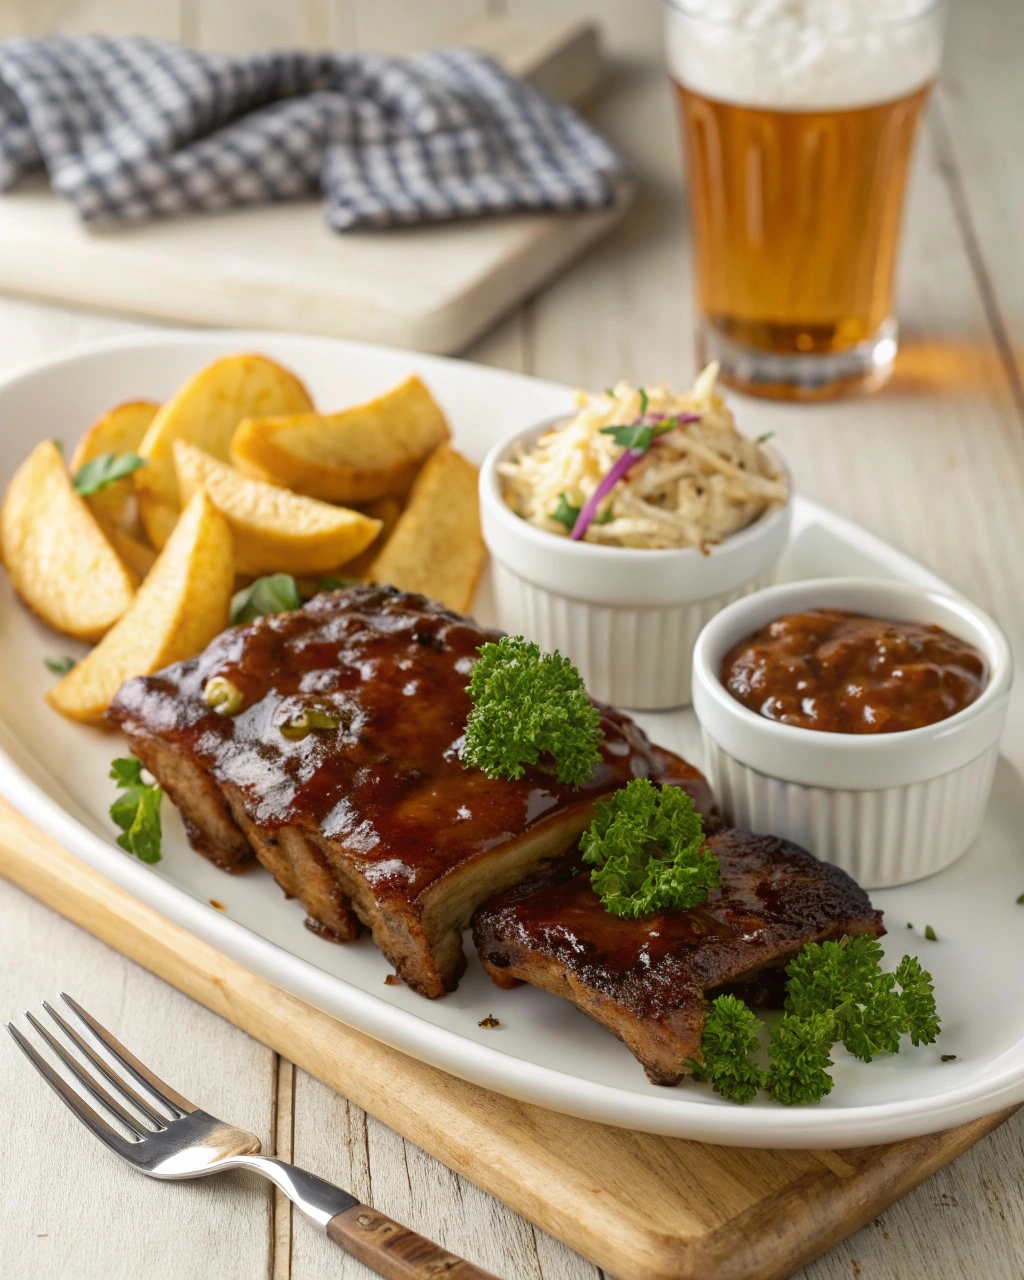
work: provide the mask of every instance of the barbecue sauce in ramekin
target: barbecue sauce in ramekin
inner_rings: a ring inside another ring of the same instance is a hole
[[[977,649],[935,625],[889,621],[837,609],[814,609],[781,616],[735,645],[724,658],[721,680],[732,696],[754,712],[778,722],[819,731],[862,734],[890,733],[923,727],[948,718],[975,701],[986,685],[986,662]]]

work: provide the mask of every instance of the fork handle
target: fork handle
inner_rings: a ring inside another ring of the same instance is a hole
[[[326,1232],[331,1239],[387,1280],[498,1280],[493,1274],[448,1252],[429,1240],[366,1205],[357,1204],[331,1217],[326,1226]]]

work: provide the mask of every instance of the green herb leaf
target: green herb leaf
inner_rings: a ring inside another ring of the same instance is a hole
[[[232,626],[248,623],[261,616],[280,613],[300,608],[302,603],[294,578],[290,575],[280,573],[259,578],[249,586],[236,593],[232,598],[230,620]]]
[[[714,1000],[704,1027],[702,1046],[703,1063],[691,1063],[694,1074],[710,1081],[715,1092],[728,1099],[741,1104],[751,1101],[764,1084],[764,1073],[751,1058],[760,1048],[759,1032],[763,1024],[741,1000],[731,995],[723,995]]]
[[[110,816],[123,833],[116,839],[120,847],[138,857],[141,861],[152,864],[160,861],[162,832],[160,809],[163,792],[159,786],[142,782],[142,765],[136,758],[122,758],[112,761],[109,777],[116,782],[122,792],[110,807]]]
[[[654,429],[651,425],[633,424],[612,425],[601,429],[601,434],[609,434],[617,445],[642,453],[648,449],[654,437]]]
[[[706,900],[707,890],[720,884],[719,860],[706,850],[702,821],[689,795],[679,786],[657,787],[647,779],[634,779],[598,805],[592,825],[579,841],[583,859],[597,868],[591,872],[591,884],[608,911],[623,918],[638,918],[660,909],[689,909]]]
[[[773,1097],[784,1104],[817,1101],[832,1089],[829,1073],[831,1045],[840,1040],[849,1052],[867,1062],[881,1052],[899,1053],[902,1035],[908,1035],[915,1046],[933,1043],[941,1030],[931,978],[915,957],[904,956],[893,974],[881,970],[882,948],[874,938],[860,936],[805,946],[787,967],[786,1013],[770,1034],[768,1053],[771,1064],[761,1086]],[[708,1016],[713,1038],[702,1045],[706,1064],[698,1070],[714,1081],[716,1073],[728,1081],[743,1079],[749,1086],[732,1092],[750,1092],[749,1083],[755,1080],[749,1058],[755,1047],[752,1037],[743,1049],[737,1032],[731,1039],[718,1034],[718,1024]],[[739,1027],[740,1014],[728,1009],[726,1027]],[[756,1028],[747,1021],[751,1035]]]
[[[939,940],[933,928],[930,924],[925,926],[924,935],[926,939],[934,942]]]
[[[322,591],[331,591],[351,588],[362,585],[361,580],[349,577],[338,577],[330,575],[320,575],[317,580],[318,587]]]
[[[133,452],[126,452],[116,456],[108,451],[98,455],[87,462],[78,470],[73,479],[73,488],[81,497],[86,497],[127,476],[136,470],[146,465],[146,460]]]
[[[1016,904],[1020,905],[1024,904],[1024,892],[1016,900]]]
[[[59,675],[64,675],[75,666],[77,660],[69,656],[65,655],[57,657],[44,657],[44,665],[53,673]]]
[[[817,1102],[831,1091],[834,1083],[827,1069],[834,1065],[830,1054],[835,1038],[835,1019],[831,1013],[816,1013],[803,1017],[788,1013],[770,1030],[769,1055],[772,1061],[765,1079],[765,1088],[769,1095],[784,1105]]]
[[[503,637],[499,642],[484,644],[472,670],[468,691],[474,705],[467,722],[462,758],[465,765],[478,768],[493,778],[517,779],[523,775],[525,765],[536,765],[546,756],[554,759],[559,783],[578,787],[589,780],[601,760],[600,713],[588,698],[581,676],[570,660],[556,653],[542,655],[538,646],[520,637]]]
[[[956,1061],[957,1055],[955,1054],[944,1054],[940,1056],[940,1061],[945,1062]]]
[[[905,954],[895,972],[895,981],[901,989],[900,997],[905,1020],[905,1029],[909,1034],[913,1045],[934,1043],[942,1027],[937,1012],[931,975],[923,970],[917,958]]]
[[[581,508],[569,503],[564,491],[559,494],[558,504],[550,517],[555,521],[562,524],[571,532],[579,516]]]
[[[640,416],[642,417],[646,414],[649,401],[648,396],[644,388],[639,388],[640,410]]]
[[[58,438],[53,438],[52,443],[61,455],[63,456],[65,451],[65,445],[63,440]]]
[[[759,436],[755,438],[755,443],[760,445],[769,441],[776,435],[775,431],[769,431],[759,435]]]

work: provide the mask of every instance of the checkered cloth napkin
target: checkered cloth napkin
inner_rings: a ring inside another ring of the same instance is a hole
[[[51,183],[89,225],[122,224],[324,193],[327,223],[336,230],[387,226],[516,211],[600,209],[613,204],[627,179],[623,164],[609,145],[571,110],[504,74],[491,59],[457,47],[404,60],[361,53],[276,52],[246,56],[204,54],[152,39],[92,37],[10,40],[0,44],[0,190],[9,189],[29,170],[45,164]]]

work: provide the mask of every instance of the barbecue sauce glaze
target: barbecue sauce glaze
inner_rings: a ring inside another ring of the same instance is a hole
[[[452,869],[509,841],[569,807],[589,804],[637,776],[684,784],[704,813],[712,810],[711,794],[700,773],[676,756],[656,748],[627,716],[602,706],[602,761],[591,780],[579,790],[560,785],[552,773],[530,766],[519,781],[493,780],[461,764],[460,747],[471,704],[466,688],[480,646],[501,636],[427,599],[378,585],[317,595],[301,609],[224,631],[202,654],[155,675],[128,682],[116,697],[111,719],[137,719],[170,738],[220,781],[234,783],[246,796],[249,815],[257,825],[276,829],[293,824],[313,827],[361,858],[363,872],[376,890],[391,889],[413,898]],[[225,677],[243,693],[239,713],[222,716],[205,704],[202,691],[213,676]],[[338,726],[289,737],[311,707]]]

